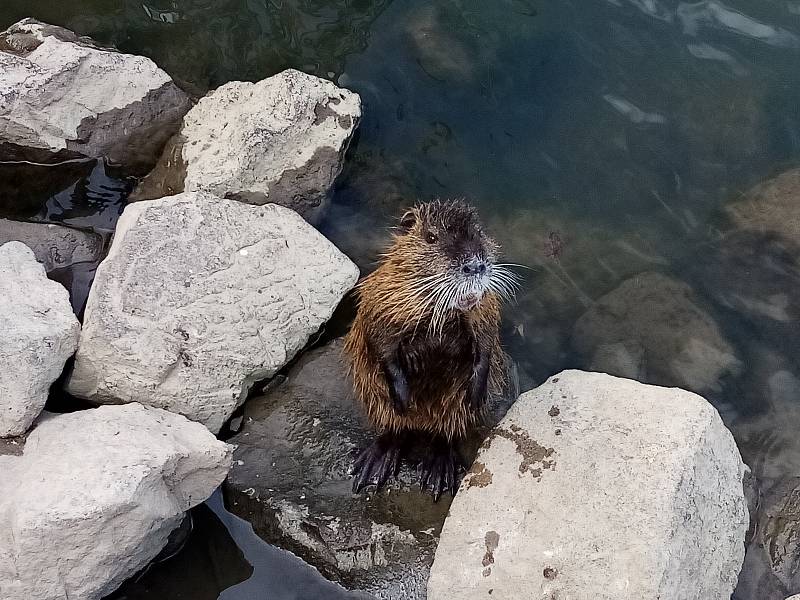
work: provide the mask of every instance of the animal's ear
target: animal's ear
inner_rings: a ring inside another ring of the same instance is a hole
[[[403,215],[400,220],[400,227],[403,231],[407,231],[411,230],[414,226],[416,222],[416,213],[412,210],[407,210]]]

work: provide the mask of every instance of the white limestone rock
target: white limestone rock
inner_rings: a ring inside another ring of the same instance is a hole
[[[99,268],[87,303],[82,337],[67,390],[96,403],[141,402],[185,415],[216,432],[246,396],[253,382],[270,377],[287,363],[330,316],[343,296],[358,281],[358,268],[295,212],[276,205],[254,206],[220,198],[204,192],[191,192],[129,205],[120,218],[110,252]]]
[[[51,384],[61,375],[66,360],[74,354],[78,344],[80,325],[72,310],[67,290],[59,284],[47,279],[43,266],[36,261],[33,251],[20,242],[14,241],[0,245],[0,329],[3,333],[0,345],[0,438],[20,435],[28,429],[45,405]]]
[[[152,166],[167,139],[177,130],[181,118],[191,106],[188,98],[173,82],[169,76],[148,58],[125,54],[97,46],[91,39],[76,36],[72,31],[25,18],[0,34],[0,157],[37,157],[60,153],[105,157],[136,170]]]
[[[536,389],[523,394],[483,445],[472,468],[461,485],[443,528],[428,587],[428,600],[504,599],[637,600],[647,599],[730,600],[743,560],[748,514],[743,488],[745,469],[733,439],[714,408],[702,398],[687,391],[651,386],[602,374],[566,370]]]
[[[133,200],[150,199],[181,191],[205,191],[253,204],[276,203],[291,208],[307,218],[316,214],[341,170],[344,156],[361,115],[360,97],[355,93],[338,87],[329,81],[290,69],[258,82],[229,82],[201,99],[184,118],[182,130],[166,147],[159,164],[132,196]]]
[[[179,525],[186,510],[204,501],[222,482],[230,467],[232,447],[215,439],[203,426],[162,410],[131,404],[42,417],[27,438],[22,456],[0,456],[0,588],[3,600],[98,600],[115,590],[123,581],[147,565],[163,548],[171,531]]]

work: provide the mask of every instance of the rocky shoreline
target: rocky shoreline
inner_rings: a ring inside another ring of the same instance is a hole
[[[435,504],[413,486],[408,472],[388,489],[355,497],[350,490],[351,456],[368,435],[344,374],[338,339],[312,349],[309,345],[359,278],[359,268],[313,227],[325,207],[362,113],[358,94],[292,69],[255,83],[229,82],[195,103],[151,60],[104,48],[65,29],[25,19],[0,35],[0,159],[55,161],[84,156],[112,161],[141,176],[109,244],[98,234],[60,226],[0,219],[0,323],[9,334],[0,351],[5,369],[0,375],[0,488],[0,598],[101,600],[157,557],[186,514],[221,486],[229,510],[249,521],[261,538],[302,558],[326,577],[366,597],[444,600],[495,597],[729,599],[745,559],[764,562],[764,578],[782,595],[800,589],[800,519],[797,515],[797,486],[769,487],[770,510],[749,514],[743,480],[753,480],[717,410],[701,396],[744,369],[742,359],[687,284],[645,268],[583,309],[569,340],[588,370],[553,373],[519,398],[500,399],[475,460],[452,504]],[[797,206],[785,202],[800,186],[793,170],[730,209],[736,235],[800,237]],[[758,322],[783,323],[798,316],[796,300],[777,289],[765,306],[732,289],[721,301],[743,306]],[[62,386],[70,394],[96,407],[65,413],[44,410],[51,386]],[[86,303],[65,288],[64,274],[80,264],[92,282]],[[235,431],[225,443],[217,438],[223,429]],[[255,384],[267,380],[263,393],[250,393]],[[780,553],[766,550],[779,539]]]

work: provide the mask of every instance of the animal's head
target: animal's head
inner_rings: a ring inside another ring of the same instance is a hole
[[[506,298],[513,296],[517,283],[517,276],[498,263],[499,245],[483,231],[476,209],[462,201],[437,201],[416,205],[402,216],[391,256],[401,262],[404,273],[410,280],[417,296],[437,314],[449,309],[468,311],[476,307],[489,291]]]

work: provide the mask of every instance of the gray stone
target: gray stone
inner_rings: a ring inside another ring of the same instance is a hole
[[[80,325],[71,308],[67,291],[59,284],[47,279],[43,266],[36,261],[33,251],[20,242],[14,241],[0,245],[0,329],[3,333],[0,351],[0,437],[16,436],[25,432],[44,407],[51,384],[61,375],[65,362],[76,351],[80,330]]]
[[[70,31],[26,18],[0,34],[0,157],[36,159],[56,154],[104,157],[135,170],[142,170],[152,165],[166,140],[177,130],[181,118],[191,106],[188,97],[148,58],[120,53],[97,45],[87,38],[80,38]]]
[[[696,392],[719,390],[721,377],[740,372],[741,363],[731,345],[723,336],[713,318],[698,305],[690,287],[686,284],[655,272],[646,272],[626,280],[616,289],[601,298],[576,322],[573,334],[573,346],[592,369],[616,375],[641,376],[641,381],[662,385],[683,387]]]
[[[224,479],[230,465],[231,447],[215,439],[203,426],[166,411],[133,404],[42,417],[29,435],[22,456],[0,456],[0,588],[4,600],[99,600],[157,556],[188,509],[204,501]]]
[[[62,284],[69,292],[74,311],[79,315],[84,306],[95,271],[103,256],[104,240],[99,234],[70,227],[43,223],[31,223],[4,219],[0,219],[0,244],[14,240],[23,242],[34,251],[37,260],[43,264],[50,278]]]
[[[450,501],[445,497],[436,505],[413,484],[414,474],[405,465],[398,481],[378,493],[352,494],[350,471],[354,452],[368,444],[371,436],[357,408],[341,353],[340,340],[303,355],[283,383],[272,385],[264,395],[249,400],[244,408],[244,428],[229,441],[237,445],[233,468],[225,486],[228,509],[254,524],[255,531],[268,542],[291,551],[345,587],[370,593],[383,600],[424,600],[426,582],[436,543]]]
[[[358,271],[351,261],[293,211],[276,205],[253,206],[199,192],[188,193],[129,205],[120,218],[110,252],[99,268],[86,307],[84,330],[68,386],[70,393],[97,403],[143,402],[179,413],[204,424],[215,433],[244,400],[253,382],[271,377],[295,355],[330,316],[345,293],[357,282]]]
[[[205,97],[185,116],[180,132],[167,146],[156,168],[132,195],[132,200],[150,199],[181,191],[203,191],[253,204],[275,203],[292,208],[307,218],[317,215],[342,167],[343,158],[361,115],[359,95],[319,78],[290,69],[259,82],[229,82]]]
[[[687,391],[650,386],[602,374],[566,370],[535,390],[523,394],[485,442],[452,505],[441,536],[428,587],[428,600],[501,598],[507,600],[538,598],[568,598],[572,600],[634,600],[659,598],[689,600],[729,600],[742,564],[748,517],[742,481],[746,470],[732,437],[714,408],[702,398]]]
[[[80,263],[98,263],[102,257],[103,241],[101,236],[92,232],[53,224],[21,222],[4,219],[0,219],[0,245],[10,241],[20,241],[33,250],[37,260],[44,265],[46,272],[68,268]]]

